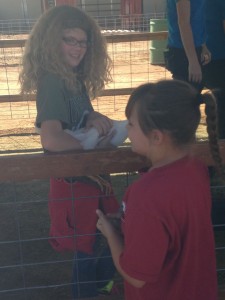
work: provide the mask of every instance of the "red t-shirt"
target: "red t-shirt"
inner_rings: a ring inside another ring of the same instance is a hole
[[[125,282],[125,294],[127,300],[217,300],[217,282],[214,239],[211,221],[211,202],[209,178],[206,167],[200,162],[192,158],[185,157],[171,164],[155,169],[145,174],[128,189],[123,202],[124,216],[123,228],[125,239],[125,247],[120,259],[120,264],[122,268],[130,277],[147,282],[143,287],[138,289]]]

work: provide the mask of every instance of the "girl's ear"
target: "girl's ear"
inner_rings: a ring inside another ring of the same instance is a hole
[[[157,145],[161,144],[164,138],[164,136],[163,132],[157,129],[153,129],[151,132],[151,141],[156,145]]]

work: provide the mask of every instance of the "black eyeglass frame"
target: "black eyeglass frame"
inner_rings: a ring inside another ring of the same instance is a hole
[[[79,47],[85,49],[89,47],[90,45],[91,44],[87,41],[78,41],[77,39],[68,37],[62,37],[62,39],[64,42],[66,44],[70,46]]]

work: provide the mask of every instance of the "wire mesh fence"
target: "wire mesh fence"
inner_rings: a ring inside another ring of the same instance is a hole
[[[72,252],[59,253],[53,250],[49,243],[49,233],[50,221],[48,211],[48,202],[49,180],[37,178],[21,182],[16,180],[0,181],[0,222],[1,226],[0,237],[0,299],[24,299],[29,300],[44,299],[71,299],[73,265],[77,259]],[[120,15],[119,10],[119,3],[114,2],[112,7],[99,2],[97,6],[88,5],[86,0],[86,5],[79,3],[80,7],[90,13],[96,19],[108,41],[108,50],[113,62],[112,70],[113,82],[107,86],[103,96],[93,100],[94,109],[99,111],[114,119],[124,119],[124,112],[129,92],[135,87],[144,82],[148,82],[171,77],[163,65],[157,65],[151,64],[150,51],[150,40],[148,35],[134,39],[130,34],[150,33],[150,20],[154,18],[160,19],[165,17],[165,13],[156,13],[137,15]],[[24,48],[24,43],[36,20],[32,19],[20,20],[12,20],[0,21],[0,42],[7,40],[17,42],[22,39],[22,45],[10,47],[0,46],[0,155],[4,155],[38,152],[42,152],[38,135],[34,131],[34,122],[36,114],[35,94],[21,99],[19,94],[20,88],[18,81],[18,76],[21,66],[21,59]],[[214,185],[212,189],[213,203],[212,218],[215,230],[216,249],[218,273],[218,282],[222,288],[225,284],[225,254],[224,187]],[[117,174],[112,176],[112,182],[116,197],[120,202],[126,188],[137,176],[136,172],[132,173],[128,172],[122,173],[118,170]],[[116,275],[115,279],[120,289],[114,299],[122,299],[123,296],[120,277]],[[1,167],[1,174],[7,173],[5,169]],[[118,159],[118,164],[123,162]]]
[[[103,31],[108,31],[110,32],[115,31],[120,32],[120,31],[124,32],[128,31],[145,32],[149,32],[150,28],[150,21],[153,19],[162,19],[166,18],[166,13],[154,13],[138,14],[121,15],[118,10],[112,14],[112,11],[108,10],[102,10],[100,7],[97,11],[95,5],[90,12],[86,9],[89,14],[93,16]],[[1,38],[10,38],[13,36],[24,34],[29,34],[37,19],[10,19],[8,20],[0,20],[0,32]]]
[[[0,23],[0,33],[2,36],[2,38],[11,38],[9,37],[13,35],[24,34],[28,34],[31,30],[36,21],[36,19],[29,19],[25,20],[19,19],[13,19],[11,20],[1,20]]]
[[[48,200],[49,180],[34,180],[21,183],[15,182],[5,183],[1,183],[0,187],[1,191],[0,202],[1,214],[1,229],[4,225],[4,229],[0,233],[0,250],[1,254],[0,267],[0,299],[50,299],[58,300],[71,299],[73,285],[72,281],[73,273],[73,265],[79,261],[74,252],[70,251],[58,252],[53,249],[49,242],[49,232],[50,222],[48,212]],[[114,280],[117,286],[116,299],[123,299],[122,282],[119,276],[116,274]],[[129,175],[119,175],[114,181],[119,184],[120,192],[124,190]],[[57,238],[72,239],[76,240],[79,236],[66,236]],[[85,206],[90,204],[88,199],[82,199]],[[80,200],[75,197],[71,201],[75,203]],[[97,253],[91,258],[95,260],[99,257]],[[66,205],[67,199],[60,199]],[[116,193],[118,197],[118,187]],[[90,195],[92,202],[94,199]],[[89,233],[91,238],[93,233]],[[85,238],[89,235],[86,233]],[[86,219],[86,222],[90,221]]]
[[[1,172],[0,195],[0,220],[1,228],[5,229],[0,231],[0,249],[1,253],[0,266],[0,299],[61,299],[72,299],[74,265],[78,264],[83,259],[79,257],[76,251],[70,251],[65,247],[64,251],[57,252],[55,248],[50,245],[50,240],[56,241],[61,245],[67,245],[68,241],[80,247],[85,243],[80,240],[82,239],[86,241],[94,238],[99,240],[100,235],[88,231],[84,226],[85,233],[81,234],[78,228],[73,228],[72,232],[68,228],[66,233],[62,234],[56,233],[49,238],[50,223],[49,210],[49,201],[48,197],[49,189],[49,180],[39,179],[46,176],[46,169],[41,168],[41,174],[36,167],[32,156],[30,156],[31,160],[28,168],[33,174],[23,171],[24,176],[20,175],[12,181],[8,179],[15,175],[7,167],[9,178]],[[52,203],[52,205],[61,205],[61,209],[65,210],[68,205],[71,205],[71,212],[73,206],[82,205],[85,212],[82,216],[84,224],[89,224],[91,220],[88,214],[88,206],[92,207],[102,203],[96,194],[96,190],[88,185],[84,185],[83,195],[74,194],[68,198],[59,198]],[[112,185],[116,199],[120,202],[125,189],[136,177],[136,173],[125,172],[115,174],[111,177]],[[115,283],[116,289],[114,288],[115,298],[113,295],[110,299],[123,299],[123,285],[120,277],[117,273],[113,277]],[[106,245],[105,241],[101,237],[99,246],[93,256],[89,258],[96,261]],[[103,193],[106,206],[110,200],[109,195]],[[95,208],[91,212],[92,218],[96,219]],[[77,182],[68,183],[69,190]],[[73,220],[69,219],[65,220],[72,226]],[[37,157],[39,168],[42,161]],[[108,255],[104,254],[101,259],[107,259]],[[21,169],[14,160],[15,164],[17,170]],[[20,157],[19,161],[23,163],[24,158]],[[67,218],[72,217],[72,214],[68,213]],[[96,278],[96,282],[90,282],[93,284],[101,280]],[[57,160],[59,163],[62,158],[58,157]],[[94,231],[97,229],[94,221]],[[79,158],[77,167],[79,170],[79,162]],[[93,166],[92,171],[94,172],[95,167]],[[48,165],[48,158],[45,164]],[[62,168],[57,169],[61,172]],[[80,174],[77,171],[75,175]],[[68,166],[72,166],[70,162]],[[78,280],[83,281],[79,277]],[[80,165],[83,168],[82,162]],[[78,186],[78,191],[81,190]]]
[[[108,42],[108,50],[113,62],[111,72],[113,80],[106,88],[101,97],[93,100],[93,105],[95,109],[105,114],[114,119],[125,119],[124,111],[128,96],[132,89],[142,83],[167,78],[171,78],[170,73],[166,71],[164,65],[154,65],[150,63],[150,43],[149,39],[155,38],[155,36],[150,36],[150,33],[141,33],[135,34],[126,32],[117,34],[113,33],[103,32]],[[34,131],[34,124],[36,113],[35,95],[24,96],[20,96],[20,86],[18,82],[18,78],[21,66],[21,59],[24,48],[24,45],[27,35],[18,35],[6,40],[0,40],[0,116],[1,120],[0,125],[0,132],[1,136],[0,145],[0,152],[5,155],[7,147],[10,152],[17,148],[20,152],[22,148],[27,152],[27,148],[40,150],[40,146],[36,147],[39,140]],[[27,142],[31,136],[30,142],[34,141],[34,145]],[[162,36],[156,38],[166,38],[166,33]],[[8,129],[8,137],[5,135]],[[24,146],[21,145],[24,138]],[[16,135],[18,138],[16,142]]]
[[[120,204],[126,188],[140,176],[134,169],[140,169],[145,163],[137,161],[135,155],[129,158],[130,154],[125,148],[122,155],[122,150],[114,154],[100,153],[93,154],[89,153],[87,158],[85,153],[81,154],[75,154],[61,155],[45,157],[44,163],[42,157],[24,156],[18,158],[13,156],[6,164],[1,158],[2,168],[0,174],[0,224],[2,229],[0,233],[0,250],[1,254],[0,265],[0,299],[24,299],[28,300],[39,299],[52,299],[57,300],[71,299],[73,287],[73,268],[80,260],[73,251],[57,251],[50,244],[49,232],[51,224],[49,213],[49,180],[44,178],[51,172],[57,177],[62,174],[70,176],[72,172],[83,175],[87,169],[88,160],[93,162],[90,169],[93,173],[97,172],[96,165],[99,169],[102,161],[106,165],[102,168],[108,171],[113,169],[111,178],[113,190],[116,198]],[[225,241],[224,186],[214,185],[212,189],[213,202],[212,217],[215,235],[218,278],[219,289],[223,289],[225,285]],[[69,199],[60,197],[58,201],[66,207],[69,201],[73,206],[78,201],[82,201],[85,206],[90,205],[89,201],[95,201],[93,194],[80,198],[75,194]],[[116,285],[115,293],[107,299],[123,299],[123,285],[121,277],[116,273],[113,278]],[[54,238],[59,241],[65,239],[73,239],[75,243],[82,235],[77,234],[75,229],[74,234],[68,233],[63,235],[55,234]],[[85,238],[93,236],[93,232],[83,235]],[[125,163],[124,169],[130,169],[126,172],[121,172],[121,168]],[[111,160],[116,159],[116,167],[112,166]],[[104,240],[101,240],[100,248],[105,247]],[[94,259],[98,259],[99,252],[95,253]],[[89,222],[89,218],[84,216],[84,221]],[[92,160],[90,160],[90,155],[95,155]],[[129,160],[124,163],[124,157]],[[50,172],[49,166],[54,166]],[[136,161],[135,165],[131,165]]]
[[[153,81],[164,78],[170,78],[170,74],[166,71],[164,65],[153,65],[150,61],[150,36],[132,37],[129,34],[144,33],[148,34],[150,30],[150,19],[155,18],[165,18],[165,13],[133,13],[130,4],[129,9],[129,13],[123,14],[121,7],[122,3],[118,0],[112,1],[95,1],[70,1],[70,5],[75,5],[92,15],[99,25],[108,42],[108,50],[113,62],[112,69],[112,83],[107,86],[102,96],[93,101],[94,108],[111,117],[117,119],[124,119],[124,110],[128,95],[134,87],[144,82]],[[24,49],[24,44],[31,30],[37,19],[29,18],[29,12],[31,12],[31,4],[23,0],[24,15],[24,19],[9,19],[0,21],[0,120],[0,132],[1,136],[0,145],[0,150],[2,154],[6,154],[6,148],[10,154],[14,149],[18,149],[19,154],[23,148],[25,152],[29,149],[40,151],[40,145],[38,148],[39,139],[35,134],[33,127],[36,114],[35,95],[26,96],[20,97],[20,86],[18,80],[19,73],[21,68],[21,59]],[[45,1],[50,7],[61,1]],[[27,143],[29,136],[33,143]],[[166,34],[164,34],[164,39],[166,39]]]

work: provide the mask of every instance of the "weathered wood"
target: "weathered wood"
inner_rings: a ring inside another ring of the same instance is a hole
[[[0,103],[11,102],[16,102],[31,101],[35,101],[36,94],[35,96],[35,94],[25,95],[24,96],[19,94],[14,94],[16,95],[0,95]]]
[[[24,47],[26,40],[27,39],[22,39],[14,40],[8,39],[6,40],[0,40],[0,48],[20,48]]]
[[[91,175],[107,173],[117,173],[130,171],[134,171],[146,165],[145,159],[135,154],[128,148],[119,148],[115,150],[81,151],[77,151],[57,154],[38,154],[6,156],[0,158],[0,164],[1,168],[0,173],[0,181],[19,181],[48,178],[52,176],[57,177]]]
[[[78,151],[56,154],[39,154],[4,156],[0,157],[0,181],[20,181],[36,179],[45,179],[52,176],[57,177],[77,176],[86,175],[92,175],[106,173],[113,173],[130,172],[135,171],[148,165],[147,160],[131,151],[130,147],[122,147],[117,149],[106,149],[87,151]],[[199,142],[191,147],[192,154],[197,156],[208,165],[212,165],[214,164],[210,153],[208,143],[206,142]],[[220,146],[221,154],[225,162],[225,140],[220,140]]]
[[[132,42],[146,41],[157,40],[164,40],[167,38],[168,34],[168,32],[166,31],[160,31],[158,32],[136,32],[124,33],[105,35],[105,36],[108,43],[113,43]]]
[[[20,95],[17,94],[13,95],[0,95],[0,103],[9,102],[17,102],[30,101],[34,101],[36,100],[36,96],[35,94],[25,95]],[[134,88],[116,88],[114,89],[108,89],[104,90],[100,93],[99,97],[113,96],[122,95],[130,95]]]
[[[114,33],[108,34],[110,33],[105,33],[103,34],[105,37],[108,43],[112,43],[133,42],[143,41],[158,40],[164,40],[168,37],[168,32],[166,31],[162,31],[158,32],[140,32],[118,33]],[[0,48],[20,48],[25,46],[26,39],[21,39],[17,40],[0,40]]]

